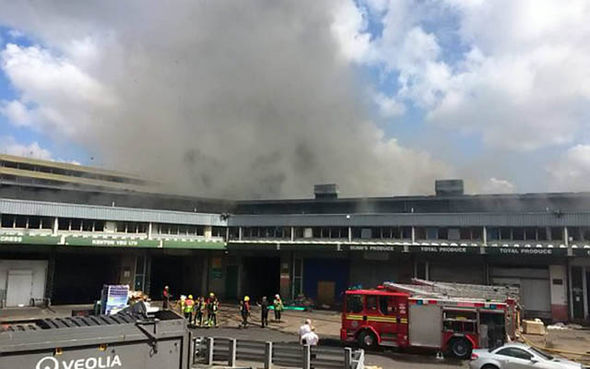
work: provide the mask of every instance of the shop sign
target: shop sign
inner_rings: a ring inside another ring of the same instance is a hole
[[[433,245],[425,246],[413,245],[409,247],[409,252],[426,253],[454,254],[477,254],[480,252],[480,248],[476,246],[441,246]]]
[[[491,247],[489,246],[484,248],[486,254],[499,255],[536,255],[563,256],[567,255],[567,248],[538,248],[504,247]]]
[[[227,248],[225,242],[215,242],[203,240],[190,240],[186,241],[176,240],[163,240],[163,248],[176,248],[191,249],[195,249],[222,250]]]
[[[56,236],[42,236],[20,235],[0,235],[0,244],[32,244],[53,245],[57,245],[60,241],[60,237]]]
[[[590,257],[590,248],[572,248],[573,256],[585,256]]]
[[[399,245],[350,245],[349,248],[350,251],[377,252],[403,252],[403,246]]]
[[[128,247],[151,248],[155,248],[159,247],[159,241],[155,240],[142,240],[124,239],[102,238],[90,238],[70,237],[66,237],[65,244],[71,246],[85,246],[108,247]]]

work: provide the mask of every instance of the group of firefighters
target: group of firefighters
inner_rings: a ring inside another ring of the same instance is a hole
[[[180,301],[180,310],[184,315],[190,325],[202,327],[218,327],[217,315],[219,308],[219,302],[215,294],[212,291],[207,298],[201,296],[196,299],[190,294],[185,298],[181,297]],[[242,320],[240,327],[247,327],[249,323],[248,320],[251,314],[250,296],[245,296],[239,303],[239,309]],[[268,315],[271,305],[266,296],[257,304],[261,307],[261,325],[263,328],[268,326]],[[275,321],[281,322],[281,317],[284,306],[283,302],[279,294],[276,294],[272,303],[272,307],[274,311]],[[163,308],[167,309],[171,308],[170,303],[171,295],[169,286],[165,286],[162,293],[163,301]]]
[[[179,308],[187,320],[190,325],[205,327],[217,327],[218,325],[217,315],[219,308],[219,302],[215,294],[212,291],[207,298],[201,296],[196,299],[190,294],[185,298],[181,297],[179,301],[180,305]],[[169,286],[165,286],[163,293],[163,308],[166,309],[170,308],[170,300],[171,296]]]
[[[249,296],[245,296],[239,303],[239,308],[242,320],[240,327],[248,328],[247,327],[249,323],[248,320],[251,314],[251,309],[250,300]],[[268,316],[271,304],[265,295],[258,304],[261,309],[261,328],[268,326]],[[274,311],[275,321],[281,322],[281,316],[284,309],[284,305],[282,300],[279,294],[276,294],[274,299],[272,305]]]

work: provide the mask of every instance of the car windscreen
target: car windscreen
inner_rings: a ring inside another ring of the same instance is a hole
[[[554,357],[540,350],[533,347],[530,347],[531,350],[538,355],[547,360],[552,360],[553,358]]]

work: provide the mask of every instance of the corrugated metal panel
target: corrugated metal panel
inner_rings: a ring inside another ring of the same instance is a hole
[[[172,211],[131,208],[125,208],[59,203],[46,202],[22,200],[0,199],[0,213],[57,217],[64,217],[118,221],[150,222],[195,225],[226,226],[228,221],[222,220],[219,214],[182,212]]]
[[[320,214],[286,215],[233,215],[229,220],[229,226],[360,226],[511,226],[515,227],[522,226],[587,226],[590,222],[590,212],[576,213],[560,213],[544,212],[542,213],[447,213],[426,214],[422,213],[394,214],[338,214],[324,215]]]

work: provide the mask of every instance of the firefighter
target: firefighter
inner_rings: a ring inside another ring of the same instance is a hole
[[[265,295],[262,299],[260,306],[261,306],[261,327],[263,328],[268,325],[268,324],[269,303],[266,296]]]
[[[212,326],[217,327],[218,325],[217,318],[217,314],[219,306],[219,303],[214,293],[210,293],[210,294],[207,305],[208,321],[208,326],[210,327]]]
[[[203,296],[200,296],[198,299],[195,307],[196,311],[195,324],[198,324],[198,326],[202,326],[203,324],[203,319],[206,312],[207,306],[207,305]]]
[[[184,315],[185,317],[188,321],[189,325],[191,325],[193,321],[193,317],[194,303],[193,296],[189,294],[187,298],[184,302]]]
[[[240,311],[242,319],[241,327],[242,326],[247,329],[248,323],[248,318],[250,314],[250,305],[249,300],[250,300],[249,296],[245,296],[241,302],[240,300]]]
[[[276,294],[273,303],[275,318],[276,321],[280,322],[281,320],[281,314],[284,308],[284,306],[281,298],[279,294]]]
[[[166,285],[163,290],[162,294],[163,302],[163,309],[168,309],[169,307],[171,295],[169,290],[169,286]]]

